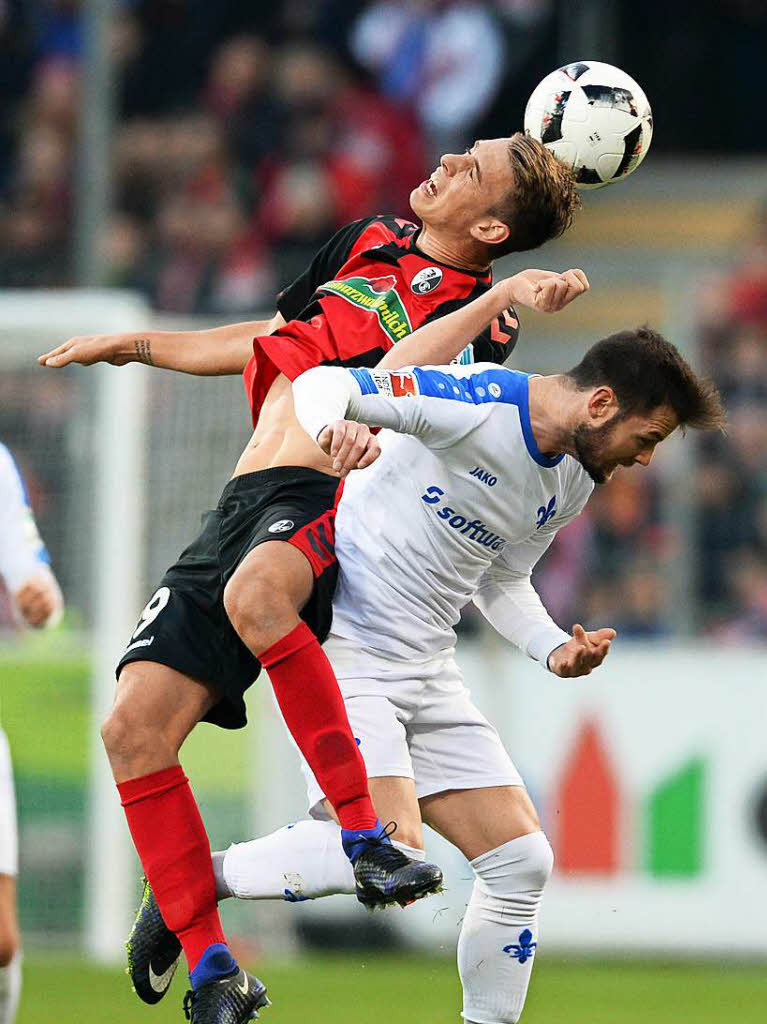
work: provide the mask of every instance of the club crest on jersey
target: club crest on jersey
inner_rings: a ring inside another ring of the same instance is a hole
[[[537,511],[537,529],[539,529],[545,525],[549,520],[553,518],[556,513],[556,509],[555,505],[556,499],[556,495],[552,496],[547,505],[540,505]]]
[[[381,327],[394,344],[412,332],[412,325],[407,311],[397,292],[395,275],[387,275],[377,278],[366,278],[358,275],[341,280],[333,280],[322,285],[317,291],[336,295],[353,305],[375,313]]]
[[[288,519],[282,519],[284,520],[279,520],[272,524],[268,528],[268,532],[273,533],[280,533],[292,529],[295,525],[293,521]]]
[[[439,267],[431,266],[423,269],[414,276],[411,282],[411,290],[416,294],[422,295],[427,294],[437,288],[443,279],[443,272]]]

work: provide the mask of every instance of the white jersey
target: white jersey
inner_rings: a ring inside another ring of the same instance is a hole
[[[341,573],[334,603],[333,633],[395,659],[426,658],[455,645],[454,627],[465,604],[473,599],[495,627],[532,657],[545,663],[549,653],[570,637],[550,620],[530,582],[531,570],[560,528],[580,513],[594,486],[581,465],[569,455],[546,456],[538,449],[529,417],[528,375],[489,364],[417,368],[401,371],[315,368],[294,381],[295,410],[303,426],[314,438],[327,423],[344,417],[397,431],[381,433],[382,454],[373,466],[348,477],[336,519],[336,547]]]
[[[17,592],[26,582],[49,566],[50,562],[47,550],[37,530],[25,484],[13,457],[5,445],[0,444],[0,574],[11,593]]]

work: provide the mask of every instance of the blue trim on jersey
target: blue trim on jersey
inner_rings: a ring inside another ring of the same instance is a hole
[[[30,497],[27,485],[16,459],[11,450],[5,444],[0,444],[0,447],[4,448],[8,455],[18,480],[22,493],[27,511],[32,518],[33,516]],[[40,543],[35,555],[35,560],[42,564],[51,566],[51,559],[45,544],[40,537]]]
[[[378,394],[378,389],[370,373],[367,369],[354,368],[350,368],[351,373],[357,381],[363,395]]]
[[[565,454],[560,454],[552,458],[544,455],[537,445],[530,420],[529,399],[529,374],[502,368],[483,370],[465,377],[454,376],[443,371],[415,367],[413,371],[420,395],[451,400],[469,402],[475,405],[500,402],[517,406],[524,439],[528,452],[536,463],[546,468],[553,468],[563,460]]]

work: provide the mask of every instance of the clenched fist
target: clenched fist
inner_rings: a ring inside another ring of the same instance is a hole
[[[333,460],[333,468],[343,479],[352,469],[362,469],[373,463],[381,453],[380,444],[367,425],[352,421],[340,420],[324,427],[317,438],[317,443]]]
[[[14,600],[19,613],[26,625],[38,629],[58,621],[63,605],[61,593],[57,582],[50,574],[42,572],[27,581],[14,595]]]

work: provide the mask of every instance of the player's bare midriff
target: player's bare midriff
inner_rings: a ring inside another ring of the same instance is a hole
[[[300,466],[314,469],[336,477],[340,474],[333,471],[330,460],[303,430],[295,416],[291,385],[287,377],[280,375],[272,385],[264,401],[255,430],[238,462],[233,475],[236,476],[282,466]]]

